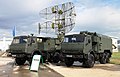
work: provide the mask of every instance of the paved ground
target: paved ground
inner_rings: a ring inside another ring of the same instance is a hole
[[[33,72],[29,70],[29,66],[27,64],[23,66],[18,66],[14,65],[14,59],[6,57],[0,57],[0,77],[64,77],[62,76],[67,77],[120,77],[120,65],[110,64],[98,64],[100,63],[94,64],[96,65],[92,68],[83,68],[79,62],[75,62],[73,66],[71,67],[66,67],[64,63],[56,64],[46,64],[47,67],[41,65],[39,71],[37,72]]]
[[[76,62],[75,64],[74,62],[74,66],[70,67],[69,68],[64,65],[64,63],[58,65],[61,65],[59,66],[54,65],[56,64],[51,64],[47,65],[48,67],[56,71],[62,75],[66,77],[120,77],[120,65],[108,64],[94,64],[96,65],[92,68],[84,68],[81,66],[82,65],[78,63],[80,62]]]
[[[44,66],[40,66],[40,68],[38,72],[33,72],[29,70],[29,66],[24,66],[18,67],[20,66],[15,66],[13,70],[12,75],[11,77],[63,77],[63,76],[55,72]]]
[[[0,56],[2,56],[5,52],[0,51]]]
[[[5,58],[0,57],[0,77],[63,77],[63,76],[52,70],[47,67],[46,67],[42,65],[40,65],[40,68],[38,72],[33,72],[29,70],[29,67],[27,63],[23,66],[16,66],[14,62],[14,59],[10,58],[3,57]]]

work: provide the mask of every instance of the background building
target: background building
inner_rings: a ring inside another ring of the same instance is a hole
[[[112,43],[113,47],[112,45],[113,49],[113,52],[118,52],[119,51],[118,48],[118,39],[114,37],[110,37],[112,38]]]
[[[13,38],[9,38],[3,37],[4,38],[0,38],[0,51],[6,51],[9,47],[9,46],[11,43]],[[113,48],[113,52],[117,52],[120,51],[120,40],[116,39],[118,38],[111,37],[112,39]]]
[[[120,40],[118,40],[118,50],[120,53]]]
[[[0,50],[2,51],[6,51],[9,47],[10,43],[11,45],[12,39],[13,38],[9,38],[3,37],[4,38],[0,38]]]

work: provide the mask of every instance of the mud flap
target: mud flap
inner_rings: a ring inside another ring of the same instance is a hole
[[[32,59],[32,62],[30,68],[31,71],[36,71],[37,72],[39,68],[40,63],[41,55],[34,55]]]

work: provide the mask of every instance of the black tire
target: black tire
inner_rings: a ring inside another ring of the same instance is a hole
[[[107,62],[107,57],[106,53],[103,53],[103,54],[99,61],[101,64],[106,64]]]
[[[109,63],[110,61],[110,53],[107,52],[106,54],[107,58],[106,59],[106,63]]]
[[[83,67],[88,68],[92,68],[93,67],[95,62],[93,54],[89,54],[88,57],[88,59],[83,61]]]
[[[17,65],[25,65],[23,64],[27,61],[26,60],[25,58],[16,58],[15,61]]]
[[[30,66],[31,66],[32,60],[32,58],[30,58],[28,59],[29,65]]]
[[[56,52],[53,57],[53,61],[54,63],[58,63],[60,60],[60,54],[57,52]]]
[[[72,58],[65,58],[65,63],[67,67],[69,67],[73,65],[74,61]]]

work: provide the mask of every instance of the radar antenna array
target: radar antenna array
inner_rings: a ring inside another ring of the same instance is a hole
[[[63,4],[57,5],[50,7],[44,9],[40,11],[39,15],[43,18],[44,18],[45,22],[41,24],[39,22],[39,33],[41,32],[50,33],[54,33],[58,35],[58,37],[64,36],[66,32],[67,33],[70,32],[73,28],[75,24],[75,18],[76,14],[75,11],[75,7],[72,2],[67,2],[69,3],[65,3]]]

